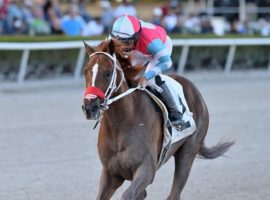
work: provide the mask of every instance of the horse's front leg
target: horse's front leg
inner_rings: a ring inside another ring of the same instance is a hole
[[[102,172],[100,179],[99,191],[96,199],[99,200],[109,200],[117,189],[118,188],[121,186],[124,181],[124,180],[118,177],[114,176],[109,173],[108,173],[103,167]]]
[[[130,186],[128,188],[124,193],[122,196],[122,200],[141,200],[145,198],[146,196],[146,187],[152,182],[155,175],[155,167],[154,165],[144,164],[137,169]]]

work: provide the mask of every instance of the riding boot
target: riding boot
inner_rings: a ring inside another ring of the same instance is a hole
[[[157,76],[156,79],[156,84],[160,87],[161,87],[163,91],[160,94],[161,99],[166,106],[168,110],[169,118],[173,126],[180,127],[180,130],[183,130],[190,127],[190,123],[183,120],[183,115],[178,109],[172,95],[165,82],[161,80],[160,76]]]

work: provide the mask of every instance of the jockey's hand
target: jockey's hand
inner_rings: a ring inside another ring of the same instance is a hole
[[[142,90],[143,89],[147,86],[147,81],[145,77],[143,76],[141,77],[140,77],[138,81],[138,84]]]

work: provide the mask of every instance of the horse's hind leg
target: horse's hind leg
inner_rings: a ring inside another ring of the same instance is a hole
[[[181,193],[187,181],[193,162],[196,155],[197,154],[194,148],[194,144],[192,144],[192,140],[189,140],[174,154],[175,160],[175,167],[173,183],[171,191],[169,197],[166,199],[171,200],[179,200],[180,198]]]
[[[116,190],[121,186],[124,181],[124,180],[114,176],[105,171],[105,169],[103,168],[100,180],[99,191],[96,199],[99,200],[106,200],[110,199]]]

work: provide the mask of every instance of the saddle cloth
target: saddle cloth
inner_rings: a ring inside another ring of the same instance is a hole
[[[196,126],[195,122],[193,118],[193,113],[191,112],[190,111],[185,99],[183,91],[181,84],[176,81],[168,76],[162,75],[160,75],[162,80],[165,81],[177,105],[178,110],[183,114],[183,120],[185,121],[189,121],[191,126],[189,128],[185,129],[182,131],[178,130],[174,127],[171,124],[168,117],[168,112],[166,108],[166,107],[161,100],[148,90],[147,89],[145,90],[148,94],[155,102],[160,108],[163,114],[164,122],[164,137],[163,141],[162,148],[158,162],[158,164],[157,171],[160,167],[160,166],[164,164],[166,157],[171,145],[176,142],[192,134],[196,130]]]

